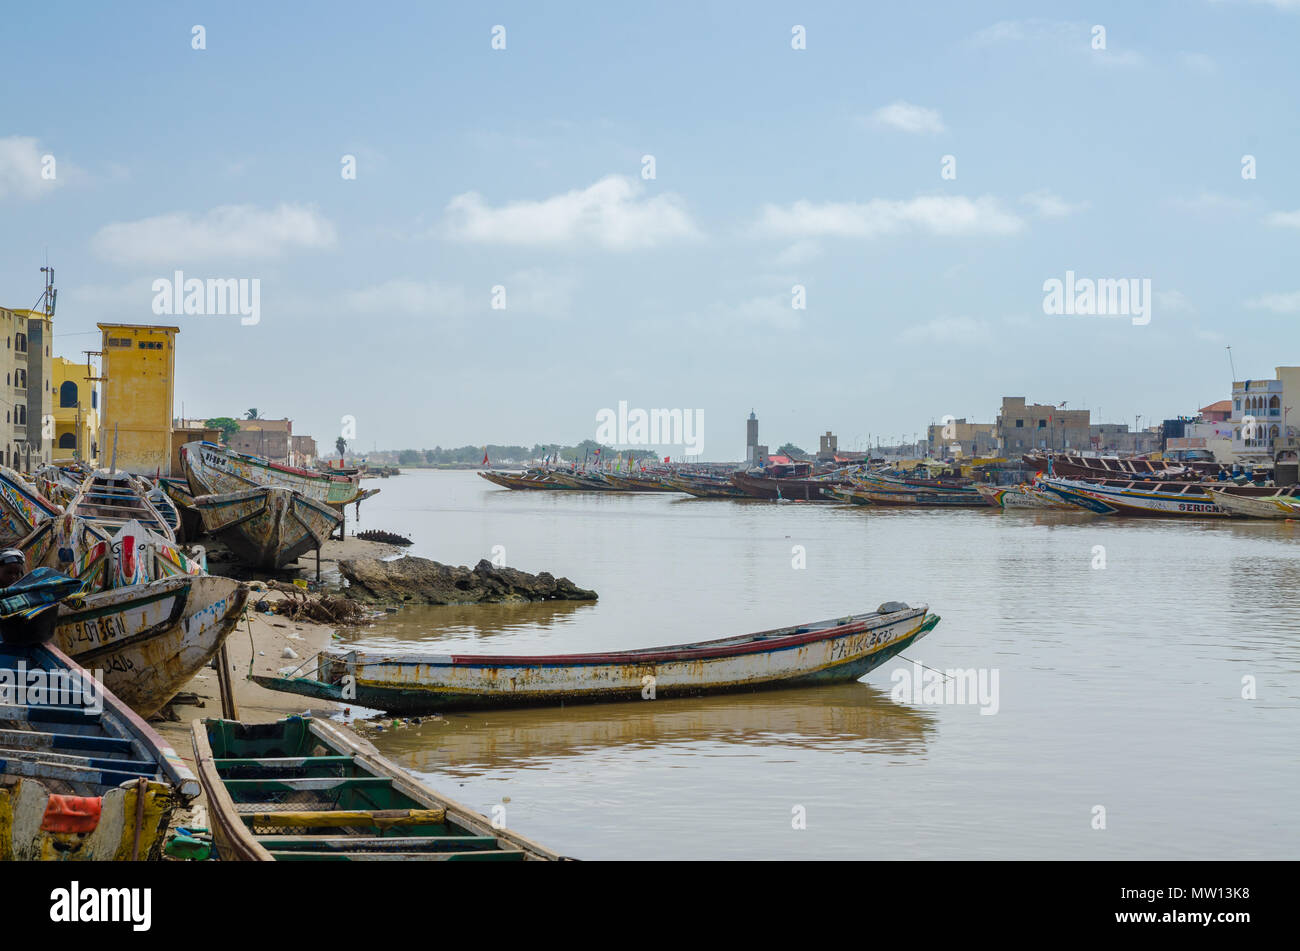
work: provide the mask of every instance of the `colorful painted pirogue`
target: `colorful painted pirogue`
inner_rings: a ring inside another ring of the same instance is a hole
[[[260,486],[283,486],[297,490],[309,498],[340,508],[350,503],[362,501],[378,493],[379,489],[361,490],[359,476],[340,476],[274,463],[264,459],[232,451],[208,442],[192,442],[184,445],[179,452],[193,496],[223,494]]]
[[[415,714],[458,709],[629,700],[802,686],[856,680],[924,636],[940,620],[924,606],[914,607],[890,601],[873,612],[711,641],[657,648],[589,654],[528,656],[326,653],[318,654],[316,677],[253,675],[251,679],[268,688],[390,711]]]
[[[310,499],[293,488],[264,486],[248,488],[235,492],[195,497],[193,504],[201,516],[205,531],[221,539],[244,563],[267,569],[280,568],[295,561],[306,552],[319,549],[337,529],[343,516],[325,503]]]
[[[664,481],[673,490],[682,492],[698,498],[711,498],[750,499],[755,497],[736,484],[717,478],[708,478],[682,475],[666,477]]]
[[[1057,498],[1105,514],[1119,514],[1170,517],[1225,517],[1230,513],[1218,503],[1221,492],[1255,499],[1292,497],[1292,488],[1223,485],[1219,483],[1189,482],[1155,482],[1135,480],[1078,480],[1044,477],[1037,484]]]
[[[866,472],[855,477],[852,500],[877,505],[932,507],[984,507],[988,504],[969,479],[934,479]]]
[[[175,508],[160,490],[152,500],[149,487],[136,477],[127,473],[100,469],[88,476],[66,508],[67,513],[83,518],[112,535],[128,522],[135,521],[175,545],[179,520]],[[165,503],[166,514],[154,504],[158,499]]]
[[[54,646],[14,647],[0,644],[0,811],[0,860],[105,860],[160,859],[171,816],[176,806],[199,795],[199,783],[173,750],[117,697],[90,685],[90,675]],[[36,702],[29,688],[36,670],[47,685],[61,684],[60,703]]]
[[[558,860],[561,856],[510,830],[496,827],[485,816],[434,792],[345,728],[310,717],[294,716],[274,723],[251,725],[217,718],[194,722],[192,736],[199,776],[208,802],[209,819],[219,857],[224,861],[399,860],[497,861]]]
[[[1000,508],[1056,509],[1063,511],[1084,511],[1078,507],[1053,496],[1034,485],[1025,484],[1013,485],[994,485],[978,484],[974,487],[990,505]]]
[[[7,467],[0,466],[0,546],[9,547],[32,532],[41,522],[62,512],[62,508],[42,495],[17,472]]]

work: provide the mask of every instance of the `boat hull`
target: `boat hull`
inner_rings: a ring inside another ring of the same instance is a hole
[[[104,684],[134,711],[146,717],[158,712],[211,659],[242,616],[249,589],[233,579],[196,575],[166,578],[127,587],[109,589],[60,606],[54,641],[83,667],[103,671]]]
[[[812,501],[834,501],[828,490],[838,483],[808,479],[753,476],[743,472],[735,472],[731,477],[731,482],[751,497],[765,500]]]
[[[343,518],[327,504],[308,498],[295,490],[281,487],[259,487],[218,495],[198,496],[193,504],[200,514],[205,531],[218,537],[245,563],[261,568],[276,569],[291,563],[307,552],[320,548],[337,529]]]
[[[278,464],[227,450],[209,443],[191,442],[182,447],[181,455],[188,482],[193,496],[225,494],[253,487],[283,486],[297,490],[306,496],[333,506],[340,507],[376,494],[379,490],[361,490],[357,478],[328,475]]]
[[[62,513],[62,508],[44,497],[14,470],[0,466],[0,547],[9,547],[32,532],[40,522]]]
[[[1236,516],[1277,520],[1300,519],[1300,499],[1293,498],[1273,497],[1260,498],[1233,494],[1225,491],[1214,491],[1215,503],[1227,510],[1230,515]]]
[[[399,713],[413,714],[459,709],[536,706],[652,699],[816,685],[856,680],[921,638],[939,621],[922,606],[882,615],[866,615],[842,625],[823,629],[788,629],[797,633],[771,632],[737,650],[721,643],[601,655],[514,658],[474,657],[415,658],[322,654],[315,679],[253,676],[258,683],[274,689]]]

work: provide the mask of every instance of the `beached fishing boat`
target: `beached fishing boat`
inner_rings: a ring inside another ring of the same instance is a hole
[[[309,498],[340,508],[348,504],[361,501],[378,493],[379,489],[361,489],[359,476],[340,476],[284,465],[234,451],[206,442],[190,442],[181,447],[180,453],[187,480],[194,497],[229,493],[260,486],[283,486],[297,490]]]
[[[562,857],[510,829],[495,828],[489,819],[463,805],[438,794],[380,754],[374,746],[345,728],[312,717],[294,716],[269,724],[244,724],[237,721],[212,719],[193,722],[192,737],[199,777],[208,803],[209,820],[219,857],[224,861],[364,861],[368,860],[493,861],[557,860]]]
[[[203,534],[202,519],[194,505],[194,497],[185,478],[162,477],[158,480],[158,484],[176,509],[180,520],[180,529],[178,535],[183,541],[196,542]]]
[[[140,479],[127,473],[100,469],[88,476],[66,508],[68,513],[85,519],[108,533],[114,533],[129,522],[137,522],[175,545],[179,519],[176,510],[161,492],[147,485]],[[160,499],[166,503],[168,514],[164,514],[155,503]]]
[[[1085,456],[1074,454],[1027,453],[1023,457],[1023,463],[1037,471],[1046,472],[1058,477],[1075,478],[1166,480],[1181,478],[1196,480],[1217,478],[1220,473],[1229,474],[1232,467],[1226,464],[1204,461],[1175,461],[1113,456]]]
[[[315,677],[251,675],[257,683],[273,689],[402,713],[423,713],[458,709],[629,700],[802,686],[856,680],[925,635],[940,620],[924,606],[914,607],[890,601],[873,612],[710,641],[658,648],[590,654],[526,656],[387,654],[327,651],[317,656]]]
[[[201,515],[206,532],[218,537],[246,564],[268,569],[276,569],[291,563],[309,551],[319,549],[337,529],[343,517],[327,504],[309,498],[292,488],[263,486],[217,495],[198,496],[194,500],[194,506]]]
[[[18,473],[8,467],[0,466],[0,546],[9,547],[32,532],[41,522],[63,512],[62,507],[48,499]]]
[[[0,643],[0,828],[0,860],[160,860],[173,810],[199,794],[199,783],[175,752],[135,713],[110,692],[103,692],[84,669],[54,646],[16,647]],[[32,690],[42,680],[45,693],[38,699]]]
[[[1233,516],[1279,520],[1300,519],[1300,499],[1293,496],[1252,496],[1237,494],[1224,487],[1211,487],[1215,503],[1226,510]]]
[[[146,718],[160,710],[211,659],[240,620],[249,590],[233,579],[203,575],[185,575],[151,580],[73,598],[59,605],[54,643],[82,665],[103,671],[105,685],[132,709]]]
[[[858,505],[872,505],[872,501],[860,487],[850,486],[836,486],[829,489],[830,495],[837,500]]]

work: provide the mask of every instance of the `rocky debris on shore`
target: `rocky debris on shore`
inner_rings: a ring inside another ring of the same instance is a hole
[[[355,538],[406,547],[413,544],[412,540],[401,535],[383,530],[372,529],[353,533]]]
[[[273,581],[268,583],[267,588],[283,593],[286,597],[268,605],[273,613],[284,616],[296,621],[305,620],[328,624],[342,624],[359,622],[365,613],[360,603],[348,597],[335,597],[325,594],[314,596],[298,586]]]
[[[565,600],[597,600],[596,592],[579,588],[567,578],[556,578],[548,572],[534,574],[507,567],[499,567],[484,559],[472,568],[446,565],[427,559],[408,556],[385,562],[371,557],[340,561],[340,574],[350,582],[349,594],[357,598],[379,602],[411,602],[437,605]]]

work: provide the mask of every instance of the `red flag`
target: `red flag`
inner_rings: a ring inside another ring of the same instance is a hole
[[[485,445],[484,455],[482,463],[483,467],[489,465],[489,459],[487,449]]]
[[[667,464],[671,461],[669,457],[664,457],[664,463]]]

